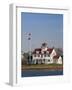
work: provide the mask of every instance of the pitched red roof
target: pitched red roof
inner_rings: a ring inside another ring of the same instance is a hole
[[[36,51],[39,51],[39,54],[41,54],[41,50],[43,49],[40,48],[36,48],[33,53],[34,54],[36,54]],[[49,53],[50,55],[51,53],[53,49],[54,48],[49,48],[47,50]],[[46,53],[45,51],[44,53]]]
[[[49,48],[46,50],[50,52],[48,53],[51,54],[51,53],[53,49],[54,48]]]
[[[36,54],[35,50],[32,54]]]
[[[36,54],[35,50],[32,54]],[[40,50],[38,54],[41,54],[41,52]]]
[[[36,48],[33,52],[33,54],[36,54],[36,51],[39,51],[39,55],[41,52],[41,48]]]
[[[54,59],[58,59],[59,57],[59,55],[57,55],[52,58]]]
[[[35,51],[41,51],[41,48],[36,48]]]

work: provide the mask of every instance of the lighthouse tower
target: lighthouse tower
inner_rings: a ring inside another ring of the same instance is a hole
[[[43,50],[41,51],[47,51],[48,47],[47,48],[47,43],[42,43],[41,49]]]

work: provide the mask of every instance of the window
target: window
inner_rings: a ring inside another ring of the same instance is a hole
[[[40,56],[43,57],[43,55]]]
[[[47,51],[47,54],[49,54],[49,51]]]
[[[39,57],[40,57],[39,53],[38,56]]]
[[[50,62],[50,59],[48,59],[48,62]]]
[[[48,57],[51,55],[47,54],[47,58]]]
[[[37,55],[39,52],[40,51],[36,51]]]
[[[45,59],[42,60],[45,62]]]
[[[44,54],[44,57],[46,57],[46,54]]]
[[[36,54],[33,56],[36,57]]]

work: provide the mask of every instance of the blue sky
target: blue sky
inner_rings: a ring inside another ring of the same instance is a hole
[[[27,37],[28,39],[27,35],[24,34],[27,33],[31,33],[31,49],[33,50],[35,48],[40,48],[42,43],[45,42],[48,44],[48,47],[53,47],[53,46],[57,48],[63,48],[63,15],[61,14],[51,14],[37,13],[32,13],[22,12],[21,15],[21,50],[24,51],[28,51],[29,47],[29,43]]]

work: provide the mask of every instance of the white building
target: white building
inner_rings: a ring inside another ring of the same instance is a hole
[[[62,57],[58,55],[57,54],[54,48],[48,48],[45,44],[45,46],[40,47],[42,48],[37,48],[33,51],[32,55],[33,59],[32,60],[32,64],[52,64],[50,63],[62,64]]]

